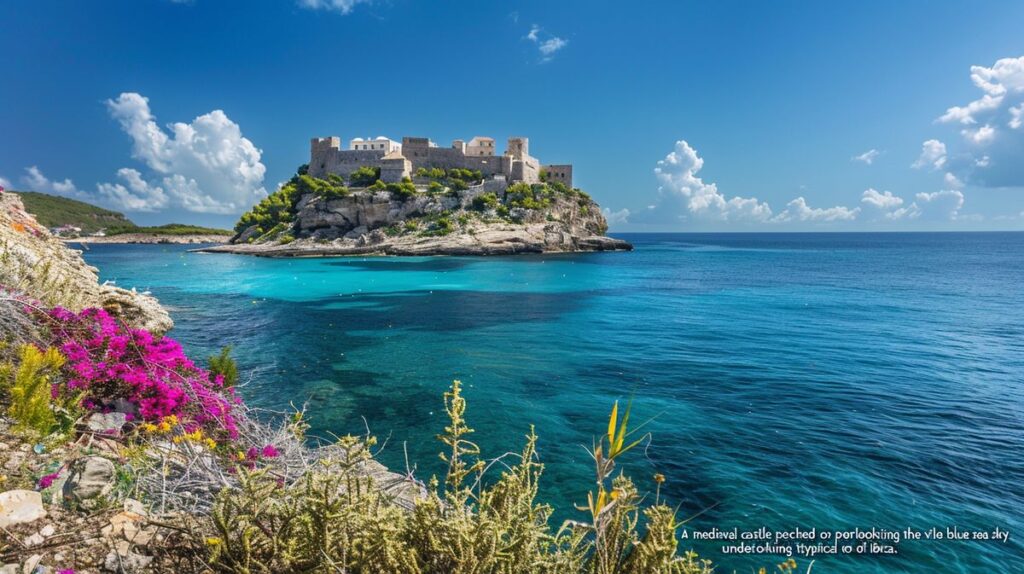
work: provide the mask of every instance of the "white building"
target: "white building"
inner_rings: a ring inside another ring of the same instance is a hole
[[[493,138],[480,136],[476,136],[465,146],[465,155],[470,156],[495,156],[495,141]]]
[[[395,151],[400,151],[402,147],[400,143],[383,136],[379,136],[373,139],[354,138],[350,143],[349,150],[383,150],[385,155]]]

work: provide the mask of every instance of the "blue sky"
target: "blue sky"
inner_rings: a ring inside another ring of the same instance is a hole
[[[4,48],[0,57],[0,184],[82,198],[121,210],[140,223],[179,221],[224,225],[308,160],[309,138],[425,135],[443,144],[477,135],[530,137],[532,154],[549,163],[573,162],[576,182],[605,206],[617,231],[1024,229],[1024,2],[1003,2],[510,2],[394,0],[270,0],[249,2],[144,0],[47,2],[9,1],[0,6]]]

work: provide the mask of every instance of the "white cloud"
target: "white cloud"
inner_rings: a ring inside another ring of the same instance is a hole
[[[988,187],[1024,187],[1024,146],[1024,117],[1024,56],[1014,58],[1002,58],[990,66],[972,66],[970,78],[981,93],[979,98],[964,105],[951,107],[936,120],[940,123],[961,123],[962,145],[951,149],[945,166],[939,168],[954,172],[958,179],[966,183]]]
[[[70,179],[64,179],[63,181],[49,180],[36,165],[26,168],[27,175],[22,177],[22,181],[27,187],[26,191],[35,191],[45,193],[55,194],[68,197],[83,197],[82,193]]]
[[[546,33],[538,25],[533,24],[526,36],[526,39],[535,44],[541,56],[541,62],[547,62],[551,60],[557,52],[568,46],[569,40]]]
[[[1024,103],[1010,109],[1011,118],[1008,123],[1008,126],[1014,129],[1020,129],[1024,124]]]
[[[1,187],[8,190],[11,189],[11,182],[7,179],[3,177],[0,177],[0,187]]]
[[[851,157],[851,161],[861,162],[867,165],[872,165],[875,159],[882,153],[875,149],[871,149],[859,155]]]
[[[141,178],[141,173],[136,170],[128,168],[123,168],[117,171],[118,177],[125,181],[126,185],[119,183],[101,183],[97,185],[98,194],[108,203],[126,211],[141,212],[155,212],[167,207],[169,203],[167,195],[161,187],[152,186]]]
[[[872,219],[896,220],[901,219],[909,213],[908,209],[903,207],[904,203],[903,199],[894,195],[889,191],[879,192],[873,188],[869,188],[862,193],[861,201],[862,207],[862,212]]]
[[[981,145],[991,142],[995,136],[995,129],[991,126],[987,124],[977,129],[965,129],[961,131],[962,135],[974,144]]]
[[[705,183],[697,174],[703,167],[703,160],[685,140],[678,140],[673,151],[662,160],[658,161],[655,173],[660,183],[658,204],[648,211],[646,219],[682,220],[688,217],[722,221],[768,221],[772,214],[770,207],[754,198],[733,197],[729,199],[720,193],[715,183]]]
[[[351,13],[356,5],[370,2],[373,0],[298,0],[299,6],[307,9],[332,11],[344,15]]]
[[[938,192],[928,193],[919,193],[915,195],[915,200],[911,207],[910,217],[926,220],[935,220],[944,221],[957,219],[964,202],[964,194],[957,190],[943,190]]]
[[[155,208],[173,205],[195,212],[228,214],[241,212],[267,193],[262,185],[266,167],[261,163],[261,152],[242,133],[239,125],[230,120],[222,110],[215,110],[197,117],[190,123],[174,123],[169,125],[170,135],[158,125],[149,108],[148,99],[136,93],[123,93],[115,100],[108,100],[107,105],[112,117],[119,121],[122,128],[133,140],[132,156],[141,161],[161,179],[159,184],[149,183],[146,192],[116,184],[101,184],[102,189],[111,197],[125,198],[126,203],[119,204],[127,210],[141,210],[135,198],[147,197],[157,202],[160,196],[155,190],[168,194],[169,199]],[[118,176],[125,178],[122,169]]]
[[[805,198],[801,196],[789,202],[785,210],[778,214],[773,220],[780,222],[798,221],[803,222],[826,222],[849,221],[855,220],[861,208],[850,208],[842,206],[837,206],[829,208],[813,208],[808,205]]]
[[[609,224],[620,224],[627,223],[630,215],[630,210],[626,208],[613,212],[608,208],[603,208],[602,213]]]
[[[922,151],[918,159],[911,166],[919,169],[923,167],[929,166],[933,169],[941,169],[945,166],[947,157],[947,149],[944,143],[935,139],[924,141],[922,147]]]
[[[949,186],[954,189],[960,189],[964,187],[964,183],[951,172],[947,172],[944,176],[944,182]]]

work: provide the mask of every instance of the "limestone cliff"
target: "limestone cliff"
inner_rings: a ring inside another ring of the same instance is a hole
[[[258,225],[243,226],[231,245],[211,247],[204,251],[244,253],[269,256],[384,254],[389,255],[499,255],[531,253],[629,250],[633,247],[627,242],[605,236],[607,224],[597,203],[582,191],[544,185],[515,184],[506,188],[503,182],[490,181],[459,191],[434,186],[432,193],[407,181],[405,190],[367,189],[327,194],[307,193],[299,195],[294,204],[294,215],[284,224],[280,223],[268,231]]]
[[[26,211],[19,196],[11,193],[0,193],[0,286],[16,289],[41,300],[48,305],[60,305],[75,310],[90,306],[103,307],[136,328],[142,328],[161,334],[174,326],[168,314],[153,297],[113,286],[99,284],[97,270],[84,262],[79,251],[69,249],[58,239],[54,237]]]

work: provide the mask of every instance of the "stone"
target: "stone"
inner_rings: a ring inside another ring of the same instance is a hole
[[[119,553],[116,549],[107,555],[104,562],[104,567],[105,571],[128,574],[133,574],[143,572],[153,559],[151,556],[145,556],[132,552]]]
[[[95,413],[88,418],[86,425],[89,431],[104,434],[114,430],[114,434],[120,434],[121,430],[127,421],[125,412],[115,412],[105,413]]]
[[[17,524],[31,523],[45,516],[46,512],[39,492],[27,490],[12,490],[0,494],[0,527],[6,527]]]
[[[83,505],[88,508],[95,506],[98,500],[110,493],[113,489],[116,477],[116,469],[114,463],[108,459],[96,456],[79,458],[72,463],[69,476],[63,487],[64,500]]]

